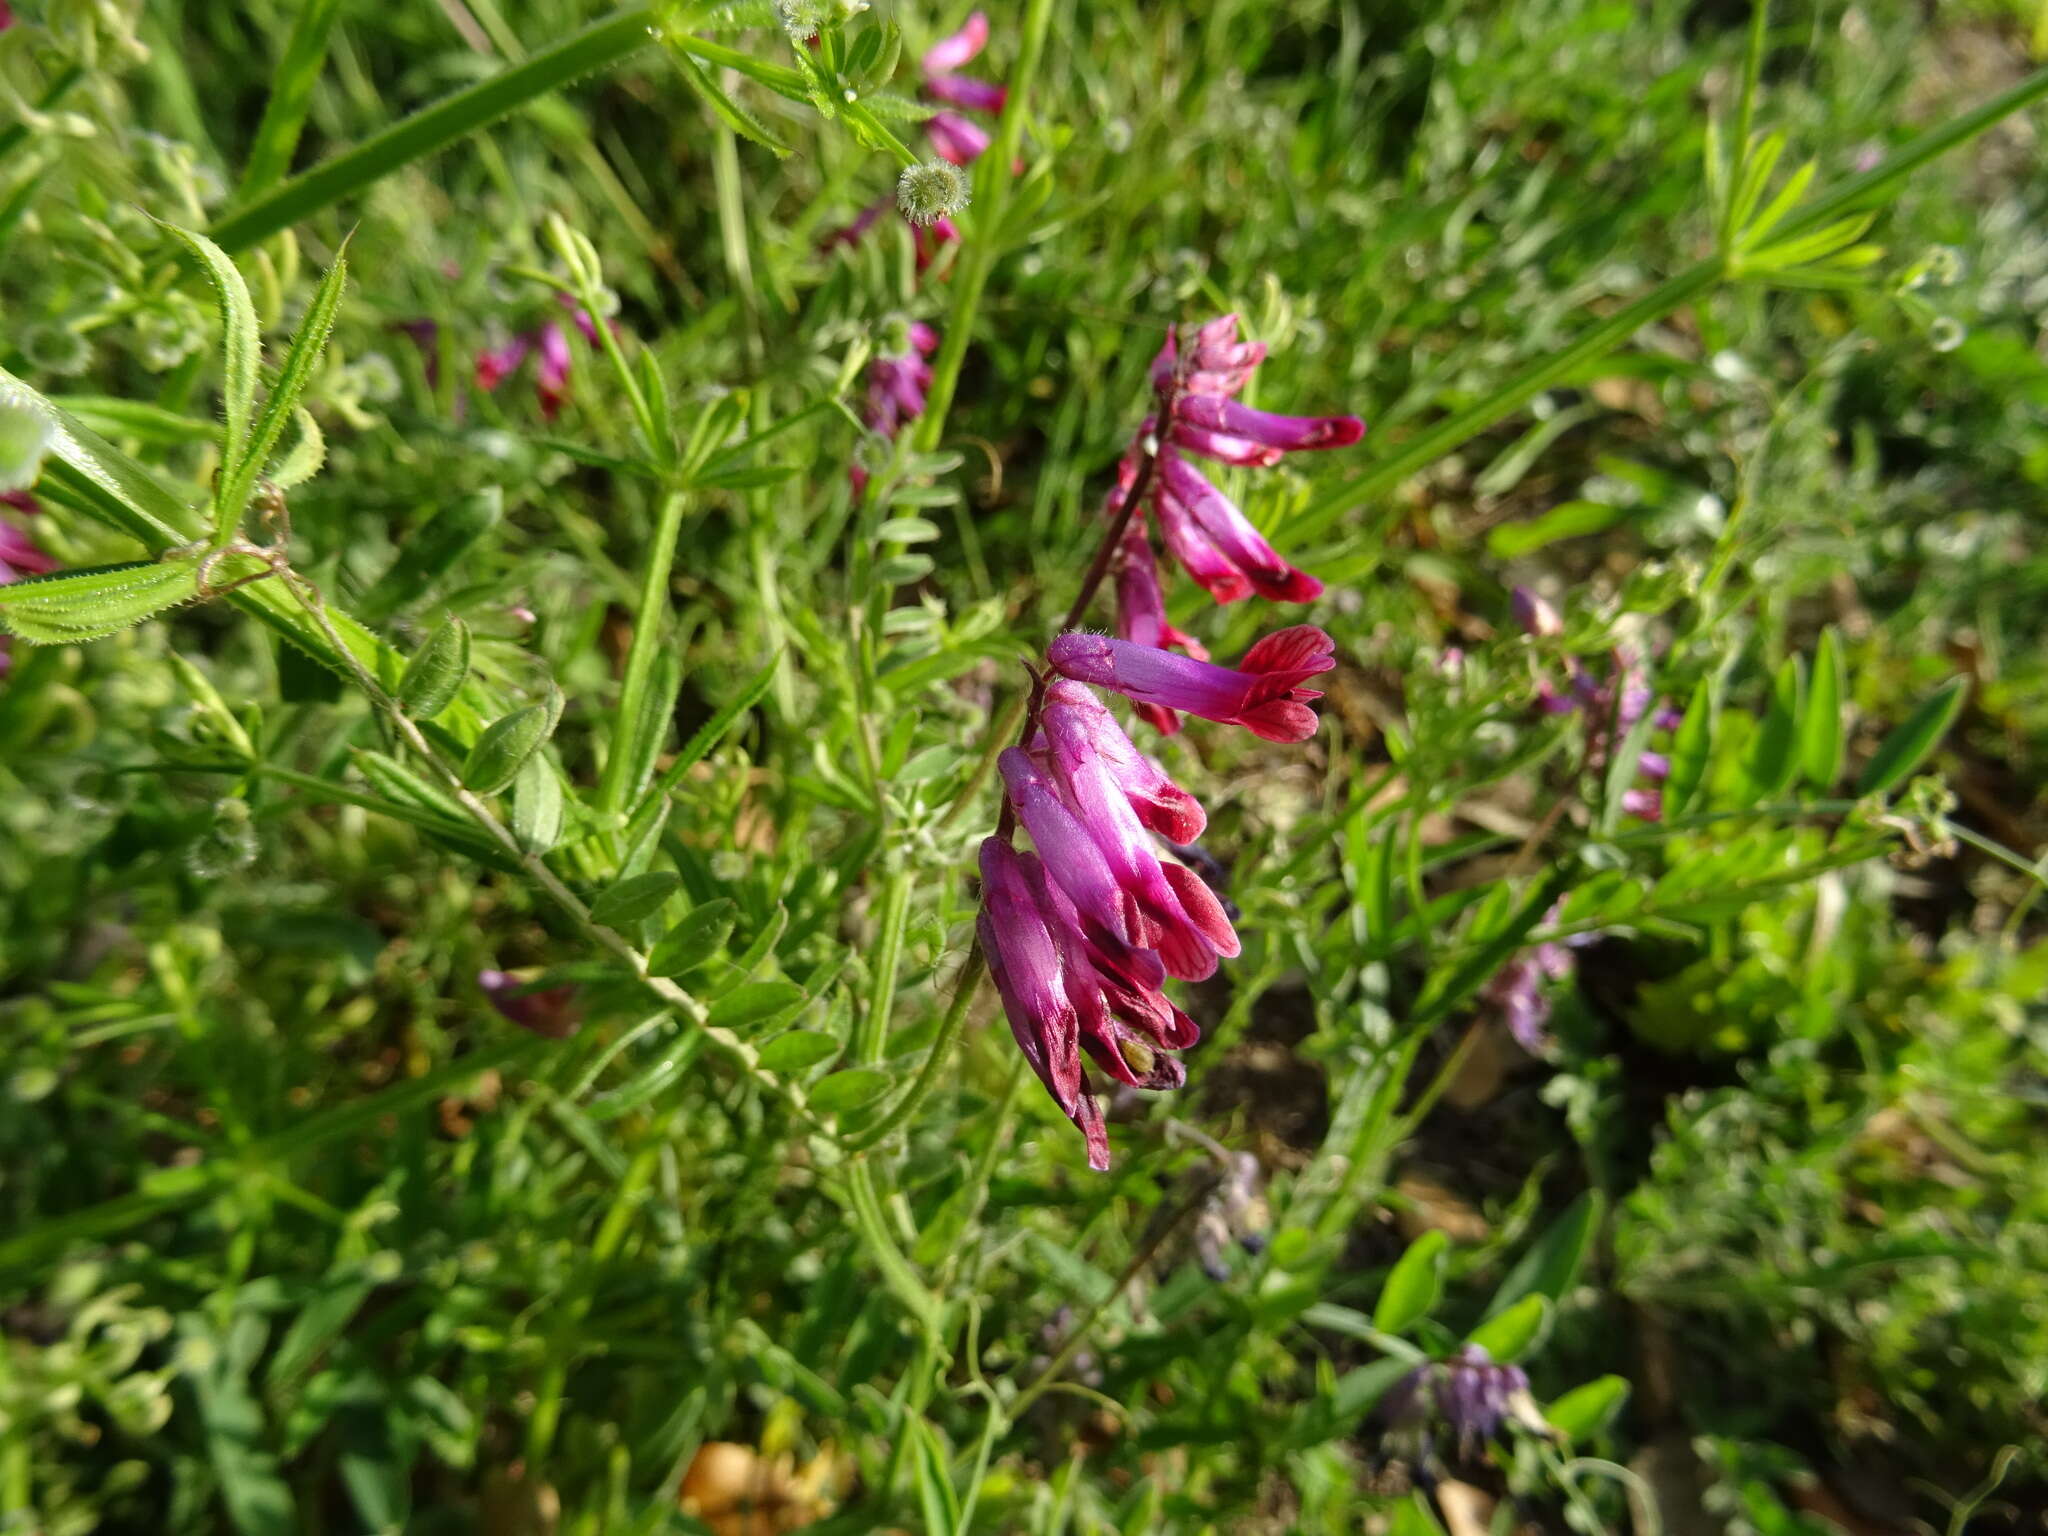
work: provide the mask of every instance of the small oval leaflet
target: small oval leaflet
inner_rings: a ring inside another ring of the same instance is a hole
[[[65,644],[92,640],[119,632],[198,595],[199,563],[195,558],[170,561],[137,562],[31,578],[0,587],[0,627],[32,644]]]
[[[691,971],[722,951],[736,921],[736,908],[729,899],[719,898],[698,906],[676,924],[656,946],[649,959],[649,974],[660,977],[677,977]]]
[[[546,705],[535,704],[493,722],[479,736],[465,762],[461,778],[465,786],[482,794],[495,794],[511,784],[526,760],[538,750],[552,730],[554,712]]]
[[[536,753],[523,765],[514,782],[511,827],[522,848],[535,854],[546,854],[559,840],[564,819],[564,797],[560,779],[546,758]]]
[[[1472,1332],[1467,1342],[1484,1348],[1496,1363],[1510,1363],[1526,1354],[1548,1330],[1550,1303],[1542,1294],[1531,1294],[1498,1313]]]
[[[744,983],[718,999],[710,1009],[709,1022],[716,1026],[735,1028],[756,1025],[788,1014],[808,1000],[804,989],[788,981],[758,981]]]
[[[768,1070],[788,1074],[800,1072],[837,1054],[840,1049],[840,1043],[831,1036],[818,1031],[798,1029],[786,1032],[767,1042],[760,1050],[760,1064]]]
[[[397,702],[416,720],[432,720],[446,710],[461,689],[469,670],[471,646],[469,629],[461,619],[451,617],[439,626],[408,663],[397,687]]]
[[[592,904],[590,914],[595,922],[614,928],[636,923],[656,913],[681,884],[680,876],[672,872],[660,871],[633,876],[618,882],[599,895]]]
[[[886,1092],[891,1080],[887,1071],[873,1067],[852,1067],[831,1074],[819,1081],[811,1091],[810,1100],[813,1108],[822,1113],[836,1113],[859,1108],[872,1102]]]

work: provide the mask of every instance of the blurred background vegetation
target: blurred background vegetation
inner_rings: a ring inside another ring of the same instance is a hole
[[[692,494],[673,577],[676,745],[717,727],[672,797],[658,855],[693,903],[732,902],[733,934],[700,981],[789,980],[805,1001],[775,1024],[844,1040],[873,999],[883,870],[913,881],[884,1065],[907,1077],[934,1036],[972,916],[971,850],[995,816],[973,766],[1027,654],[1070,600],[1165,327],[1231,309],[1272,346],[1261,403],[1366,416],[1366,449],[1260,476],[1247,510],[1331,590],[1313,609],[1343,661],[1306,753],[1194,733],[1161,753],[1206,803],[1247,951],[1189,1004],[1206,1029],[1181,1095],[1111,1104],[1117,1167],[1094,1177],[986,1003],[886,1174],[882,1219],[949,1313],[940,1336],[916,1327],[855,1234],[831,1158],[789,1113],[602,966],[524,885],[431,823],[379,814],[358,753],[381,746],[372,714],[288,644],[217,603],[81,648],[15,649],[0,694],[0,1518],[21,1531],[778,1530],[1254,1531],[1659,1529],[1676,1533],[2039,1529],[2048,1500],[2048,970],[2034,857],[2048,840],[2048,558],[2036,531],[2048,485],[2048,175],[2039,109],[2014,115],[1904,181],[1867,236],[1884,255],[1849,285],[1716,285],[1381,495],[1349,505],[1332,488],[1713,250],[1702,165],[1709,114],[1736,110],[1749,10],[1714,0],[1055,2],[1019,171],[944,439],[888,493],[931,531],[879,576],[848,480],[864,349],[952,309],[958,264],[920,275],[906,228],[827,243],[896,173],[839,120],[723,76],[788,156],[734,134],[653,44],[238,252],[268,328],[286,333],[350,230],[351,286],[310,400],[328,467],[290,500],[297,565],[404,652],[459,613],[487,686],[568,700],[555,748],[572,784],[597,776],[656,513],[617,380],[581,340],[558,415],[522,372],[486,393],[474,359],[557,316],[549,213],[595,242],[625,342],[652,361],[681,417],[776,434],[764,474]],[[218,371],[212,296],[144,214],[204,228],[243,198],[273,83],[326,11],[293,169],[309,165],[589,24],[582,0],[14,2],[0,56],[0,363],[178,482],[204,479]],[[2039,4],[1784,4],[1771,14],[1756,118],[1832,186],[2025,78],[2048,39]],[[1695,818],[1616,826],[1574,721],[1541,713],[1537,685],[1622,645],[1679,710],[1708,681],[1718,723]],[[1518,1361],[1569,1447],[1524,1428],[1427,1450],[1390,1432],[1382,1394],[1532,1293],[1546,1298]],[[1840,787],[1945,683],[1965,688],[1928,780],[1856,809],[1764,767],[1791,658],[1843,681]],[[1550,869],[1579,949],[1537,1057],[1471,998],[1415,1039],[1398,1030]],[[488,969],[576,987],[570,1039],[522,1034],[478,987]],[[133,557],[133,545],[54,504],[18,519],[65,566]],[[664,18],[787,66],[791,43],[739,6]],[[1176,615],[1231,657],[1275,619],[1182,597]],[[855,27],[901,26],[905,64],[963,17],[879,2]],[[1532,643],[1508,617],[1513,586],[1544,592],[1566,634]],[[1389,1272],[1421,1239],[1429,1304],[1387,1308]],[[887,816],[851,767],[864,730],[882,743]],[[1015,63],[1018,19],[994,10],[984,78]],[[988,1410],[1051,1363],[1062,1386],[1013,1416]]]

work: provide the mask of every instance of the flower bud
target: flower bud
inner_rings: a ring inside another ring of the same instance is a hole
[[[902,215],[913,224],[928,226],[965,208],[970,200],[970,186],[966,175],[961,168],[942,159],[932,159],[907,168],[900,175],[897,190],[897,204]]]
[[[1518,586],[1511,593],[1511,611],[1516,622],[1526,634],[1536,638],[1547,638],[1562,635],[1564,627],[1560,616],[1554,607],[1530,589]]]

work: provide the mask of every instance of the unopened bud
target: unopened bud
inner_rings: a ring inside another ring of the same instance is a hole
[[[941,159],[931,159],[905,169],[899,178],[897,190],[898,209],[913,224],[928,226],[965,208],[970,200],[970,183],[961,168]]]
[[[1530,589],[1517,586],[1511,594],[1511,611],[1516,622],[1528,635],[1538,638],[1554,637],[1562,634],[1564,627],[1561,618],[1554,607]]]

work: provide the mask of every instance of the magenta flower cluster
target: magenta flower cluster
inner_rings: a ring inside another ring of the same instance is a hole
[[[1146,513],[1156,519],[1164,544],[1186,573],[1223,605],[1257,594],[1272,601],[1305,602],[1320,594],[1322,583],[1285,560],[1188,455],[1246,468],[1271,467],[1289,452],[1347,446],[1361,439],[1365,424],[1356,416],[1291,417],[1253,409],[1236,400],[1267,353],[1264,342],[1240,340],[1238,317],[1232,313],[1197,328],[1184,358],[1172,333],[1151,367],[1157,409],[1141,426],[1121,461],[1105,513],[1119,516],[1147,456],[1156,448],[1156,470],[1145,500],[1126,524],[1115,558],[1118,636],[1141,647],[1181,649],[1200,660],[1207,655],[1199,643],[1168,621]],[[1172,712],[1135,694],[1141,716],[1165,734],[1179,729]]]
[[[1185,356],[1171,336],[1154,364],[1155,407],[1119,466],[1107,513],[1123,521],[1111,559],[1117,582],[1117,636],[1065,632],[1047,648],[1054,679],[1042,685],[1023,741],[998,759],[1008,801],[1002,829],[981,845],[983,903],[977,930],[1015,1039],[1055,1102],[1084,1134],[1091,1168],[1108,1167],[1107,1129],[1082,1072],[1084,1054],[1117,1083],[1146,1090],[1180,1087],[1186,1070],[1174,1054],[1197,1042],[1199,1028],[1163,991],[1166,978],[1204,979],[1240,948],[1229,914],[1207,882],[1167,852],[1193,843],[1207,824],[1201,805],[1137,748],[1091,689],[1118,692],[1163,733],[1178,730],[1183,711],[1287,744],[1308,739],[1318,729],[1311,680],[1335,666],[1331,638],[1315,626],[1297,625],[1264,636],[1234,667],[1214,665],[1195,641],[1168,623],[1148,532],[1152,517],[1183,566],[1222,603],[1253,594],[1299,602],[1319,594],[1320,584],[1285,561],[1184,453],[1243,466],[1269,466],[1289,451],[1355,442],[1364,430],[1357,417],[1286,417],[1250,409],[1236,400],[1266,349],[1239,339],[1234,315],[1195,329]],[[1012,816],[1030,836],[1035,851],[1021,853],[1010,844]]]
[[[1107,1139],[1100,1108],[1086,1088],[1079,1056],[1084,1050],[1111,1079],[1136,1088],[1178,1088],[1186,1074],[1172,1053],[1195,1043],[1200,1031],[1161,991],[1166,978],[1204,979],[1241,947],[1221,901],[1193,870],[1162,855],[1154,834],[1175,845],[1193,842],[1207,825],[1203,807],[1138,749],[1083,681],[1117,689],[1141,686],[1150,697],[1222,720],[1242,717],[1247,696],[1276,686],[1312,697],[1298,682],[1332,666],[1328,636],[1307,626],[1267,638],[1238,672],[1100,637],[1069,633],[1054,642],[1049,657],[1063,676],[1046,687],[1031,743],[1005,750],[998,762],[1010,806],[1037,850],[1020,854],[1001,834],[984,840],[980,856],[984,896],[977,930],[1013,1034],[1052,1098],[1085,1135],[1091,1168],[1108,1167]]]

